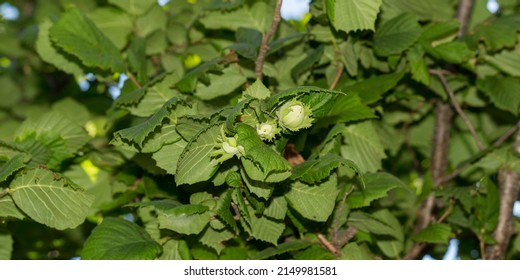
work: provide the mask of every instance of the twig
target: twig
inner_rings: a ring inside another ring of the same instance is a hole
[[[235,215],[233,217],[235,221],[239,221],[240,219],[240,211],[238,207],[235,203],[232,202],[231,205],[235,213]]]
[[[331,243],[329,242],[323,234],[319,233],[318,232],[317,236],[321,244],[334,255],[336,256],[339,254],[339,250]]]
[[[520,174],[510,169],[503,168],[499,170],[498,177],[500,192],[500,204],[498,222],[493,235],[497,243],[489,246],[486,257],[489,259],[504,259],[510,239],[513,233],[513,224],[512,211],[520,190]],[[520,154],[520,134],[518,132],[514,146],[514,151],[516,154]]]
[[[338,67],[336,73],[336,75],[333,81],[329,87],[329,90],[334,90],[337,85],[344,71],[344,68],[342,64],[340,63],[339,62]]]
[[[136,87],[140,89],[141,88],[143,87],[139,84],[139,83],[135,77],[131,72],[127,72],[126,74],[129,79]]]
[[[453,91],[449,86],[449,85],[444,75],[441,71],[430,71],[435,74],[436,74],[439,78],[444,89],[448,95],[454,107],[457,112],[461,117],[475,140],[479,149],[482,150],[485,148],[480,139],[474,127],[471,122],[467,116],[461,108],[456,99]]]
[[[458,19],[460,23],[460,27],[458,32],[457,35],[459,37],[463,36],[466,32],[473,5],[474,0],[461,0],[458,8],[457,15],[457,19]]]
[[[333,228],[332,235],[334,238],[332,239],[335,239],[335,236],[339,229],[340,225],[339,225],[341,213],[343,212],[343,208],[346,202],[347,197],[354,191],[355,187],[356,186],[352,185],[351,189],[344,194],[340,203],[337,209],[336,208],[336,213],[334,217],[334,223]]]
[[[449,105],[441,101],[437,101],[435,116],[435,124],[432,148],[432,158],[430,168],[432,178],[435,186],[440,186],[440,181],[446,169],[447,163],[448,145],[451,126],[451,121],[453,113]]]
[[[332,242],[336,248],[341,248],[351,240],[357,233],[357,228],[351,226],[346,229],[347,230],[342,230],[337,233],[333,239]]]
[[[494,146],[498,146],[505,142],[508,138],[512,136],[519,128],[520,130],[520,121],[516,123],[516,125],[511,128],[494,142],[493,145]],[[520,151],[519,152],[520,154]]]
[[[277,0],[272,24],[270,28],[267,33],[263,36],[258,55],[255,64],[255,72],[257,79],[262,80],[262,75],[263,65],[265,61],[267,52],[269,47],[268,46],[269,41],[276,31],[279,23],[281,19],[280,13],[282,2],[282,0]]]
[[[486,260],[487,258],[486,259],[485,248],[485,242],[482,236],[480,235],[478,236],[479,242],[479,244],[481,255],[482,260]]]
[[[449,207],[448,208],[437,221],[437,223],[441,223],[450,215],[454,208],[454,203],[450,203]]]
[[[520,121],[507,131],[501,136],[495,140],[491,146],[482,152],[486,153],[485,152],[485,151],[490,150],[490,151],[499,146],[509,139],[516,131],[520,129]],[[451,173],[439,179],[439,184],[442,185],[452,180],[462,173],[465,169],[471,166],[471,162],[469,160],[465,160],[463,164],[458,167]]]

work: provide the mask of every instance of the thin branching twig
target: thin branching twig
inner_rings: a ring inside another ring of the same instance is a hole
[[[276,31],[281,20],[280,9],[281,11],[282,0],[277,0],[272,24],[270,28],[267,33],[263,36],[259,51],[257,58],[255,62],[255,72],[257,79],[261,80],[262,78],[263,67],[266,57],[267,52],[269,48],[268,45],[270,39]]]
[[[432,70],[429,72],[433,73],[438,76],[444,89],[448,95],[455,109],[460,116],[472,135],[475,140],[477,145],[480,150],[484,150],[485,148],[480,139],[473,125],[458,103],[455,97],[453,90],[450,88],[448,83],[442,71],[438,71]]]
[[[317,235],[318,239],[323,246],[330,252],[334,255],[336,256],[339,254],[339,250],[329,241],[327,239],[323,234],[319,233]]]
[[[142,88],[142,87],[135,77],[131,72],[127,72],[126,74],[129,79],[138,89]]]
[[[337,72],[336,70],[336,75],[333,81],[329,87],[330,90],[334,90],[336,87],[344,71],[344,68],[342,64],[340,63],[338,63]]]

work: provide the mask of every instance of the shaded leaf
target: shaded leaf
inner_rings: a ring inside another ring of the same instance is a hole
[[[336,175],[331,175],[328,180],[318,185],[310,186],[297,181],[293,182],[289,191],[284,195],[291,207],[304,217],[311,220],[321,222],[325,222],[333,212],[335,204],[335,200],[338,193],[337,183],[337,179]]]
[[[178,185],[185,184],[192,184],[209,180],[216,171],[219,165],[216,160],[212,158],[211,153],[217,145],[221,132],[221,125],[213,125],[199,132],[187,145],[181,154],[177,166],[175,181]]]
[[[399,54],[411,46],[419,37],[422,31],[421,27],[418,23],[416,17],[410,14],[404,14],[396,17],[389,21],[384,23],[381,27],[377,29],[374,35],[374,51],[377,55],[384,56]]]
[[[495,106],[503,110],[509,111],[515,115],[518,115],[520,107],[520,94],[518,94],[520,91],[520,78],[508,77],[487,77],[489,78],[477,80],[477,86],[491,101]]]
[[[385,197],[386,197],[388,192],[393,189],[398,187],[405,188],[407,187],[402,181],[392,175],[388,173],[368,173],[363,175],[364,182],[366,187],[361,189],[356,190],[349,195],[347,199],[347,204],[351,208],[357,208],[362,207],[369,206],[372,201]]]
[[[414,240],[419,242],[436,243],[442,243],[447,244],[451,235],[451,229],[449,225],[443,224],[430,224],[429,226],[417,234],[414,238]]]
[[[82,260],[150,260],[155,259],[158,254],[161,253],[161,246],[153,240],[145,230],[135,224],[122,219],[110,217],[106,217],[101,224],[94,229],[84,245],[81,255]]]

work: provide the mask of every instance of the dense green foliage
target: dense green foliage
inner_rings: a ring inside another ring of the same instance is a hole
[[[24,0],[11,2],[21,13],[17,21],[0,20],[0,259],[66,259],[78,256],[84,259],[392,259],[408,258],[411,250],[420,244],[421,253],[441,258],[451,238],[460,239],[459,254],[462,259],[482,258],[485,248],[494,245],[501,204],[499,170],[520,172],[520,156],[513,151],[514,137],[496,140],[517,124],[520,109],[520,3],[514,0],[500,1],[501,12],[491,15],[484,0],[474,0],[466,31],[458,34],[462,18],[457,19],[458,0],[313,0],[310,12],[300,21],[281,21],[268,45],[265,61],[258,59],[263,37],[270,31],[277,1],[231,0],[173,0],[161,7],[155,0]],[[440,125],[439,104],[460,105],[471,126],[457,113]],[[520,239],[515,230],[504,257],[520,257]],[[123,73],[129,77],[115,101],[109,93]],[[449,125],[449,144],[433,141],[441,125]],[[439,145],[448,145],[442,167],[432,167]],[[89,89],[78,87],[88,73]],[[432,202],[424,221],[426,200]],[[438,177],[460,170],[453,178]],[[254,69],[262,65],[261,80]]]

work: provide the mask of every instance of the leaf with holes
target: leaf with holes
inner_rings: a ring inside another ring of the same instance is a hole
[[[82,223],[86,217],[94,200],[93,196],[87,193],[80,187],[76,185],[63,176],[42,168],[36,168],[21,174],[10,183],[9,192],[17,207],[34,220],[45,225],[61,230],[69,228],[74,228]]]

